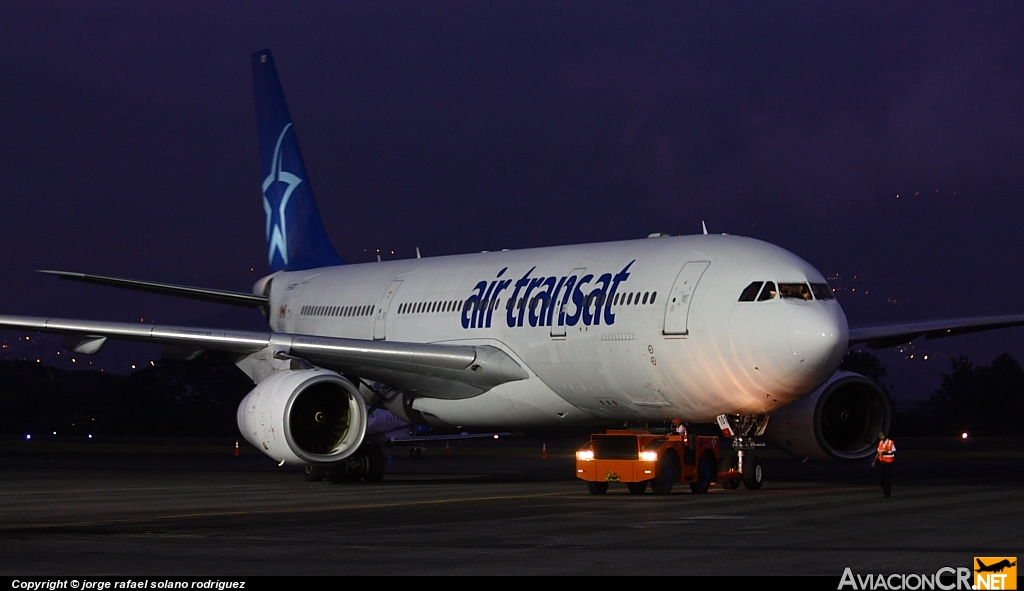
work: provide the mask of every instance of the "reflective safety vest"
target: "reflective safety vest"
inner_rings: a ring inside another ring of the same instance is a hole
[[[894,442],[890,439],[884,439],[878,443],[877,451],[880,455],[879,460],[884,463],[890,463],[894,462],[896,449]]]

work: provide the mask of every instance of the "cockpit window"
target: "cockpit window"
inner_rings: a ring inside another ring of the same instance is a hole
[[[812,294],[807,284],[803,283],[779,283],[779,293],[782,298],[788,298],[808,300],[812,300]]]
[[[811,289],[816,300],[830,300],[835,299],[834,293],[828,284],[822,283],[810,283]]]
[[[770,281],[766,282],[757,301],[762,301],[769,300],[775,297],[777,292],[775,284]]]
[[[742,292],[738,301],[743,302],[754,302],[759,291],[764,282],[756,281],[748,285]]]

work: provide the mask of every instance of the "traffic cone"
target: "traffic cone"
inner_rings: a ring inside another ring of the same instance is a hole
[[[239,457],[240,455],[240,451],[239,442],[240,441],[236,440],[233,453],[234,457]]]
[[[445,446],[444,456],[447,457],[451,457],[451,453],[450,448],[448,443],[446,441],[446,448]]]
[[[546,442],[542,444],[542,449],[541,458],[543,459],[547,459],[548,457],[548,453],[546,447]]]

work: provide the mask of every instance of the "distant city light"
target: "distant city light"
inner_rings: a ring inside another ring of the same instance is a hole
[[[961,435],[961,437],[963,440],[967,440],[968,438],[968,434],[967,432],[963,432]]]
[[[134,364],[132,364],[131,367],[131,369],[136,369],[136,365]]]
[[[496,434],[494,435],[493,436],[494,439],[499,439],[499,435]]]
[[[58,434],[56,433],[58,432],[54,431],[53,430],[52,435],[56,436]]]
[[[31,440],[31,434],[26,434],[25,437],[26,440]]]
[[[92,439],[93,438],[92,434],[90,434],[86,437],[88,437],[88,439]]]

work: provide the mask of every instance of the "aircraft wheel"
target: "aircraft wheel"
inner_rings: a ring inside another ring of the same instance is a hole
[[[602,495],[606,493],[609,487],[609,482],[588,482],[588,491],[593,495]]]
[[[708,492],[713,478],[713,474],[716,464],[713,453],[706,451],[699,459],[696,472],[698,481],[689,483],[691,492],[695,494],[703,494]]]
[[[745,463],[743,473],[743,482],[746,489],[751,490],[757,490],[761,488],[763,483],[763,469],[760,460],[755,458],[750,458],[750,461]]]
[[[721,482],[723,489],[734,490],[738,488],[740,483],[739,479],[726,479]]]
[[[648,486],[648,481],[642,481],[644,482],[627,483],[627,488],[630,494],[644,494]]]
[[[305,465],[304,470],[304,479],[309,482],[320,482],[324,480],[328,472],[328,468],[324,466]]]
[[[659,476],[651,481],[652,492],[656,495],[666,495],[670,494],[674,484],[679,479],[679,459],[677,455],[673,450],[669,450],[661,458],[659,462]]]
[[[367,462],[367,470],[364,476],[366,482],[380,482],[383,478],[385,470],[385,458],[382,450],[379,445],[371,444],[367,444],[365,451]]]

